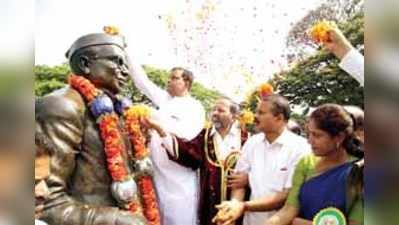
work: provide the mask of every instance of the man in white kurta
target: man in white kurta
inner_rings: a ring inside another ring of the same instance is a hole
[[[136,87],[152,101],[159,109],[154,116],[167,131],[174,134],[179,137],[189,140],[193,139],[203,129],[205,118],[205,112],[200,102],[189,95],[189,91],[192,83],[192,76],[191,72],[182,68],[176,68],[172,69],[168,84],[167,91],[160,88],[150,81],[141,66],[136,64],[132,63],[131,68],[131,74]],[[196,225],[198,220],[197,216],[198,206],[198,198],[199,186],[198,182],[197,171],[182,166],[170,160],[165,150],[162,145],[162,140],[156,132],[153,132],[149,146],[154,166],[154,179],[160,202],[160,208],[163,218],[163,225]]]
[[[247,140],[248,133],[241,129],[239,122],[235,120],[239,114],[239,110],[238,105],[226,98],[219,98],[213,107],[211,115],[213,126],[204,128],[198,136],[192,140],[188,142],[179,138],[172,134],[166,132],[158,123],[151,121],[147,121],[148,128],[156,130],[160,136],[164,138],[164,146],[173,160],[186,167],[200,170],[200,196],[199,213],[200,217],[199,221],[201,225],[212,225],[212,219],[217,213],[215,206],[221,203],[222,199],[228,198],[232,186],[239,186],[245,188],[247,183],[247,176],[240,174],[234,174],[234,183],[228,187],[226,176],[234,167],[243,143]]]
[[[305,139],[293,133],[286,128],[290,113],[289,104],[287,100],[281,96],[277,95],[271,95],[264,99],[259,103],[255,119],[256,127],[259,133],[249,138],[243,147],[242,154],[237,163],[236,168],[236,172],[241,172],[248,173],[251,192],[250,201],[243,201],[244,193],[244,189],[239,189],[233,190],[232,196],[232,200],[221,204],[219,212],[215,219],[221,222],[231,222],[237,219],[244,214],[244,225],[265,225],[265,221],[275,213],[277,209],[283,205],[287,196],[296,164],[302,156],[311,152],[311,148]]]

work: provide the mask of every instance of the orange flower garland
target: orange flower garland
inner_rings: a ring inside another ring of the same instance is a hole
[[[99,112],[102,114],[98,117],[100,134],[104,144],[104,148],[107,160],[108,169],[113,181],[120,182],[126,180],[129,176],[127,166],[123,160],[122,153],[126,150],[119,127],[119,119],[116,113],[114,112],[109,113],[109,108],[105,105],[99,104],[100,108],[96,108],[96,113]],[[132,201],[123,207],[133,213],[140,213],[144,211],[144,215],[147,219],[150,225],[160,225],[160,214],[156,195],[152,177],[146,174],[137,177],[137,181],[140,192],[142,196],[142,203],[144,210],[142,208],[139,202]],[[126,129],[127,129],[133,148],[133,154],[136,160],[141,160],[149,156],[149,152],[145,145],[145,139],[141,132],[136,110],[131,106],[124,111]],[[80,92],[90,106],[91,105],[96,102],[94,101],[101,96],[102,92],[97,89],[90,81],[81,76],[71,75],[69,79],[70,86]],[[140,112],[145,112],[141,110]]]
[[[140,128],[139,121],[138,119],[134,117],[130,117],[128,113],[125,114],[126,122],[126,130],[129,132],[130,136],[130,140],[132,144],[134,149],[133,154],[136,159],[143,159],[143,158],[148,156],[148,151],[144,144],[145,142],[144,136],[142,134]]]
[[[149,225],[155,225],[160,224],[160,215],[158,203],[152,178],[150,176],[146,175],[147,176],[142,176],[138,181],[138,185],[143,194],[142,199],[143,197],[144,214],[148,221],[149,221]]]
[[[110,114],[104,116],[101,120],[99,125],[101,136],[104,141],[106,158],[107,158],[108,168],[112,178],[115,181],[123,181],[127,176],[127,171],[122,157],[122,153],[125,149],[123,143],[121,142],[122,138],[118,128],[118,117],[114,114]]]
[[[148,157],[149,153],[148,149],[144,146],[145,139],[141,131],[139,121],[140,117],[147,117],[150,111],[146,108],[141,106],[134,106],[124,111],[124,114],[126,122],[126,129],[129,133],[130,139],[134,149],[133,154],[136,160],[141,160]],[[142,194],[144,214],[148,221],[150,225],[155,225],[160,224],[160,216],[159,207],[152,178],[148,175],[144,175],[137,178],[138,182],[138,186]]]
[[[122,157],[122,152],[125,151],[125,148],[121,140],[122,140],[120,132],[118,128],[119,119],[115,113],[108,113],[100,117],[99,127],[100,131],[101,137],[104,143],[105,152],[107,159],[108,170],[109,170],[111,176],[114,181],[123,181],[127,176],[127,170]],[[100,91],[88,80],[81,76],[71,75],[69,78],[69,82],[71,86],[80,92],[87,102],[91,103],[94,99],[100,95]]]
[[[90,102],[94,100],[99,94],[99,92],[92,83],[88,80],[80,76],[72,75],[69,78],[69,83],[72,87],[76,89],[80,92],[87,102]]]

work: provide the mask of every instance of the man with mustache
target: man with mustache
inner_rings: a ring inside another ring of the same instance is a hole
[[[242,215],[244,215],[244,225],[261,225],[283,205],[287,197],[296,163],[305,154],[310,152],[310,147],[305,139],[293,133],[286,128],[290,117],[290,109],[288,100],[277,94],[262,97],[258,105],[257,111],[255,117],[256,129],[260,132],[250,137],[243,147],[242,154],[235,167],[236,171],[248,173],[251,192],[250,201],[243,201],[245,192],[243,188],[233,190],[232,195],[232,200],[224,202],[218,206],[219,211],[214,220],[217,224],[229,225],[233,223]]]
[[[149,80],[141,65],[137,63],[135,59],[130,61],[130,73],[137,88],[151,100],[154,105],[158,107],[158,111],[154,111],[153,117],[164,127],[166,131],[174,133],[178,137],[186,140],[190,140],[197,136],[203,127],[205,122],[205,112],[201,103],[189,94],[193,83],[193,74],[189,70],[179,67],[171,69],[166,91],[162,89]],[[197,171],[182,166],[175,162],[169,160],[168,156],[162,145],[162,139],[156,132],[152,132],[149,145],[152,160],[154,164],[154,179],[160,202],[160,208],[163,218],[163,224],[168,225],[197,225],[198,221],[197,209],[198,205],[198,178]]]
[[[245,188],[247,182],[247,178],[246,174],[232,174],[236,162],[241,153],[241,148],[243,144],[247,139],[248,133],[242,130],[237,120],[239,113],[239,107],[231,100],[227,98],[219,98],[214,105],[211,114],[212,126],[203,129],[197,137],[190,141],[184,140],[169,132],[165,132],[161,126],[153,121],[142,121],[148,128],[155,129],[163,139],[163,144],[172,160],[188,168],[195,170],[200,169],[200,200],[199,213],[201,225],[209,225],[213,224],[212,219],[217,213],[215,206],[228,199],[232,188]]]

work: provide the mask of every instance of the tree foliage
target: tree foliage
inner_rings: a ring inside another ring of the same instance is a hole
[[[338,67],[339,60],[333,55],[319,48],[315,54],[304,58],[298,57],[295,64],[288,70],[275,74],[272,79],[266,82],[273,86],[276,92],[288,98],[292,105],[301,106],[296,109],[304,109],[302,115],[294,112],[294,119],[301,123],[304,121],[306,115],[311,107],[316,107],[325,103],[335,103],[345,105],[356,105],[364,108],[364,95],[363,88],[350,76]],[[304,39],[298,40],[298,35],[306,36],[306,30],[319,20],[335,18],[340,20],[337,24],[344,34],[354,46],[363,52],[364,44],[364,15],[360,1],[356,0],[346,1],[345,6],[342,6],[342,1],[338,0],[333,0],[329,6],[323,5],[303,18],[291,31],[287,43],[288,47],[296,48],[301,51],[302,46],[315,47],[314,43]],[[251,92],[243,103],[241,103],[242,108],[255,112],[256,107],[259,101],[258,92],[256,89]],[[340,16],[331,14],[339,12]],[[330,15],[333,17],[322,17],[325,15]],[[341,4],[342,8],[336,8]]]
[[[62,65],[51,67],[45,65],[41,65],[35,66],[34,70],[35,78],[35,95],[38,97],[43,96],[57,89],[61,88],[65,86],[67,82],[67,77],[70,72],[69,66],[66,64],[62,64]],[[209,111],[213,102],[222,95],[216,91],[208,89],[198,83],[194,83],[191,92],[192,96],[196,98],[201,101],[207,111]],[[159,69],[153,67],[145,66],[144,68],[150,80],[162,88],[166,87],[169,72],[167,70]],[[151,104],[150,100],[145,96],[139,92],[132,82],[128,86],[128,88],[124,91],[124,95],[130,96],[134,103],[138,103]]]
[[[323,0],[319,7],[313,10],[310,10],[302,19],[295,23],[287,35],[286,44],[288,55],[289,60],[303,60],[308,56],[308,52],[309,48],[316,48],[317,46],[309,37],[307,33],[308,29],[316,22],[322,20],[335,21],[333,22],[339,23],[350,20],[357,15],[363,15],[364,9],[364,0]]]
[[[70,72],[70,70],[67,64],[57,65],[59,66],[50,67],[45,65],[35,66],[34,69],[35,81],[34,85],[35,95],[38,96],[42,96],[53,91],[53,90],[58,89],[62,87],[64,87],[67,82],[67,76]]]
[[[346,105],[356,105],[362,107],[364,106],[364,97],[363,88],[350,76],[338,67],[339,61],[335,56],[320,49],[315,54],[305,59],[300,61],[289,70],[275,75],[273,79],[279,92],[290,100],[291,104],[301,105],[306,108],[318,106],[325,103],[334,103]],[[361,51],[363,51],[364,41],[364,13],[359,13],[345,22],[338,23],[338,25],[350,42]]]

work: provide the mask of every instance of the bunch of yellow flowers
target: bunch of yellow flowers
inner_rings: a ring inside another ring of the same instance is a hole
[[[149,118],[151,114],[151,108],[148,106],[143,104],[140,104],[132,106],[125,112],[129,117],[139,118],[137,119],[144,118]]]
[[[111,35],[119,35],[120,31],[119,33],[119,28],[115,26],[104,26],[103,29],[104,32]]]
[[[254,118],[255,118],[253,113],[252,112],[248,110],[244,110],[241,114],[239,120],[240,124],[242,125],[253,124],[254,120]]]
[[[330,21],[322,20],[324,21],[320,21],[311,27],[310,32],[309,32],[312,39],[318,43],[324,43],[329,41],[329,36],[328,32],[336,27],[336,25],[334,22]]]

